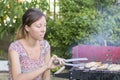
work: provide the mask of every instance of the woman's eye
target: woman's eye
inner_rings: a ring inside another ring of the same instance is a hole
[[[35,27],[40,28],[42,26],[37,26]]]

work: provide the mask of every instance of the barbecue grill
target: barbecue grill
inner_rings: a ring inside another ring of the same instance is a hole
[[[78,60],[78,61],[76,60],[71,63],[73,64],[67,65],[65,66],[73,66],[66,72],[60,72],[66,67],[62,67],[64,68],[58,71],[54,74],[55,77],[64,78],[71,80],[120,80],[120,70],[116,70],[100,69],[95,69],[91,70],[90,68],[80,68],[84,66],[81,65],[85,65],[87,63],[94,62],[92,61],[97,62],[101,62],[105,64],[115,64],[119,65],[120,63],[120,47],[110,46],[101,46],[85,45],[79,45],[72,48],[72,58],[73,60],[77,58],[77,59],[86,58],[89,60]],[[79,64],[79,68],[78,66]]]

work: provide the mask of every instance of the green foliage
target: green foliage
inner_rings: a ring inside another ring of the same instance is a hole
[[[0,51],[0,60],[4,60],[8,58],[7,55],[8,54],[5,54],[1,49]]]
[[[1,26],[0,31],[0,38],[3,38],[4,35],[12,34],[13,35],[15,34],[16,30],[21,24],[21,18],[25,10],[29,8],[35,7],[39,8],[43,11],[48,10],[48,5],[47,1],[43,0],[37,1],[39,0],[33,0],[30,2],[24,1],[26,2],[20,3],[18,3],[17,0],[11,0],[13,1],[9,0],[1,0],[0,3],[0,8],[2,8],[0,11],[0,28]]]
[[[104,6],[113,4],[114,1],[112,0],[109,2],[106,0],[105,0],[101,2],[98,0],[66,0],[59,0],[60,10],[60,12],[58,16],[55,16],[55,20],[49,19],[48,20],[48,29],[47,38],[50,42],[52,46],[53,52],[65,58],[67,57],[67,58],[71,56],[71,50],[74,45],[80,44],[84,44],[88,43],[85,41],[87,41],[92,44],[96,44],[94,39],[91,39],[91,35],[96,34],[98,33],[98,29],[97,26],[94,25],[97,24],[95,21],[99,16],[98,8],[100,5],[101,10],[102,10]]]
[[[54,73],[62,67],[60,66],[57,67],[53,69],[51,69],[51,72]]]

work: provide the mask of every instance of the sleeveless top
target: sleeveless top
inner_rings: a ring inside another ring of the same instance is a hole
[[[36,60],[34,59],[29,58],[29,57],[25,49],[24,50],[24,46],[18,41],[20,40],[15,40],[17,41],[12,42],[9,47],[9,50],[13,50],[17,52],[19,56],[21,68],[21,73],[25,73],[33,71],[43,66],[44,65],[44,61],[45,55],[46,53],[50,53],[50,46],[48,42],[46,40],[40,41],[40,44],[42,47],[39,59]],[[42,80],[42,74],[40,75],[33,80]],[[12,80],[11,73],[11,71],[9,71],[10,73],[10,79],[8,80]]]

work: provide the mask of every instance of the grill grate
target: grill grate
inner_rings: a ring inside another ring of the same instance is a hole
[[[79,70],[71,69],[70,71],[66,73],[61,73],[53,75],[56,77],[65,78],[66,78],[70,80],[120,80],[120,72],[115,72],[117,71],[113,72],[115,71],[95,71],[83,70]]]

